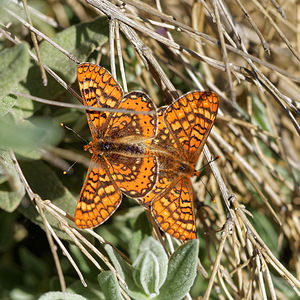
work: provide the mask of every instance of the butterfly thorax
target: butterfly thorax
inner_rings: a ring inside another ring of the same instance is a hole
[[[88,148],[86,145],[85,150],[88,150],[94,154],[101,155],[109,155],[116,154],[131,157],[137,157],[137,156],[141,157],[148,156],[149,151],[148,151],[142,143],[139,143],[135,144],[126,142],[126,143],[119,142],[115,141],[105,141],[101,139],[99,139],[89,143],[89,144]]]
[[[170,154],[169,155],[165,153],[155,153],[155,154],[158,159],[159,163],[159,167],[161,171],[165,170],[166,171],[170,174],[171,173],[175,176],[185,177],[189,177],[193,176],[195,170],[193,166],[188,162],[187,162],[181,157]]]

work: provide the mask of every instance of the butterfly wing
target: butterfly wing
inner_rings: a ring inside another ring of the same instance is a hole
[[[153,188],[156,182],[157,178],[158,170],[156,157],[152,156],[144,157],[127,157],[120,155],[109,155],[108,159],[110,164],[110,168],[109,170],[112,175],[113,180],[114,180],[123,193],[132,198],[141,198],[147,195]]]
[[[120,155],[106,153],[108,171],[120,189],[130,197],[142,197],[149,192],[156,182],[157,166],[156,158],[145,153],[137,153],[138,158],[135,158],[131,150],[133,145],[147,139],[151,138],[155,135],[157,126],[157,119],[155,106],[146,94],[139,92],[133,92],[128,94],[123,98],[123,94],[121,88],[108,71],[101,67],[88,63],[83,63],[78,68],[78,79],[81,92],[86,105],[105,108],[116,108],[121,111],[117,113],[87,111],[87,115],[92,135],[94,139],[103,138],[108,141],[115,141],[118,143],[128,144],[128,148],[129,156],[123,148]],[[122,109],[131,110],[132,114],[123,113]],[[135,112],[141,112],[144,114],[138,114]],[[145,146],[140,144],[141,149]]]
[[[188,240],[196,238],[196,228],[194,210],[194,203],[191,183],[189,178],[184,177],[182,178],[170,178],[167,173],[161,176],[151,194],[156,195],[153,199],[151,207],[152,215],[162,230],[174,237],[181,240]]]
[[[108,125],[107,135],[107,139],[112,140],[126,144],[126,149],[123,149],[123,153],[119,155],[115,154],[106,154],[111,166],[110,171],[113,178],[123,193],[132,198],[137,198],[144,197],[153,187],[156,181],[158,170],[156,157],[150,154],[146,148],[143,142],[152,138],[156,134],[157,126],[157,116],[156,107],[148,96],[141,92],[133,92],[124,96],[119,106],[120,112],[113,114]],[[131,110],[133,114],[124,114],[121,109]],[[145,114],[136,114],[140,112]]]
[[[216,94],[209,92],[194,91],[183,96],[167,107],[165,112],[164,119],[166,125],[176,143],[178,149],[180,149],[186,160],[192,164],[196,162],[203,148],[209,134],[212,128],[217,114],[218,106],[218,98]]]
[[[140,141],[154,137],[156,133],[157,127],[157,115],[156,108],[154,104],[150,98],[144,93],[140,92],[132,92],[124,96],[119,105],[120,112],[113,114],[110,120],[106,134],[108,138],[113,140],[118,139],[119,142],[129,142],[136,143]],[[122,112],[122,109],[132,111],[132,114]]]
[[[167,107],[166,106],[158,108],[157,111],[157,130],[156,134],[152,139],[145,141],[146,144],[150,151],[159,157],[160,156],[174,156],[178,157],[178,155],[181,155],[179,151],[182,149],[178,149],[178,147],[173,137],[165,124],[164,118],[164,114]],[[162,162],[160,159],[160,163]]]
[[[145,207],[149,209],[151,206],[153,202],[153,200],[159,198],[165,191],[169,189],[173,181],[173,178],[166,176],[164,171],[160,170],[155,186],[148,194],[141,199],[140,200],[141,204]]]
[[[178,173],[176,169],[178,166],[174,160],[183,155],[175,140],[166,126],[164,120],[165,107],[158,109],[158,128],[156,137],[148,142],[149,148],[154,150],[159,160],[159,172],[157,181],[154,188],[146,196],[141,199],[142,204],[146,207],[151,209],[153,216],[160,228],[174,237],[183,240],[187,240],[196,238],[196,233],[192,187],[189,178],[185,177],[178,177]]]
[[[105,68],[89,63],[81,63],[77,70],[77,75],[80,89],[85,105],[102,108],[110,108],[132,110],[133,114],[128,114],[121,111],[118,113],[92,111],[88,110],[87,115],[89,124],[93,137],[102,137],[107,136],[111,139],[119,139],[132,136],[132,139],[143,139],[155,136],[157,119],[155,106],[147,95],[141,92],[134,92],[127,94],[123,99],[123,93],[120,86]],[[143,112],[145,114],[136,114],[137,111]]]
[[[120,86],[106,69],[91,63],[81,63],[77,69],[77,75],[81,94],[85,105],[97,108],[118,108],[119,105],[122,99],[123,93]],[[93,139],[99,137],[103,137],[112,114],[111,112],[103,111],[98,111],[86,110],[87,117]]]
[[[121,203],[121,191],[111,177],[110,173],[108,170],[108,165],[104,158],[94,155],[91,160],[90,166],[77,203],[75,214],[75,223],[78,228],[89,228],[98,226],[110,217]]]

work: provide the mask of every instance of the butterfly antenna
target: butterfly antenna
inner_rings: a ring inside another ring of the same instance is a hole
[[[80,139],[86,143],[87,145],[89,142],[76,132],[74,130],[63,123],[59,124],[61,125],[61,127],[65,128],[65,129],[70,131],[74,134]]]
[[[204,186],[205,190],[209,195],[210,197],[212,202],[215,203],[215,201],[214,197],[210,191],[208,189],[200,177],[200,180]]]
[[[69,173],[70,173],[70,171],[74,166],[77,162],[76,160],[67,170],[63,171],[63,175],[65,175]]]
[[[210,196],[212,200],[212,202],[215,202],[215,200],[211,192],[209,191],[204,183],[200,177],[200,180],[204,186],[204,187],[206,191]],[[201,170],[202,169],[206,168],[209,164],[219,159],[220,158],[222,157],[220,156],[218,156],[216,157],[207,163],[203,166],[202,166]],[[194,171],[194,176],[195,176],[199,177],[201,173],[200,171]]]
[[[216,157],[207,163],[203,166],[202,166],[200,170],[202,170],[206,168],[207,166],[213,162],[214,162],[220,158],[222,157],[220,156],[218,156]],[[200,173],[202,172],[198,171],[195,170],[193,175],[198,177],[202,174]]]

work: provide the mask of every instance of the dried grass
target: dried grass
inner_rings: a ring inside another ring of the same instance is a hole
[[[299,88],[300,78],[299,74],[300,28],[299,21],[300,3],[292,1],[244,1],[240,0],[230,1],[215,0],[209,1],[148,1],[126,0],[119,2],[92,0],[68,1],[79,20],[86,21],[99,14],[106,14],[110,19],[109,47],[99,49],[99,62],[102,55],[110,54],[112,75],[120,69],[123,88],[127,90],[125,63],[133,66],[133,62],[124,49],[131,44],[138,54],[138,63],[140,72],[136,74],[136,79],[158,105],[169,103],[177,98],[179,94],[195,89],[216,91],[220,98],[220,108],[215,126],[209,138],[204,153],[208,161],[217,156],[222,156],[218,161],[210,164],[212,173],[201,177],[207,188],[215,195],[215,202],[208,207],[198,203],[197,217],[203,234],[199,237],[206,245],[206,252],[200,255],[207,258],[212,268],[205,270],[199,266],[200,273],[207,278],[207,287],[202,299],[208,299],[213,289],[220,299],[288,299],[275,286],[270,272],[279,274],[299,296],[300,261],[299,186],[299,155],[300,151],[299,132],[300,93]],[[80,248],[100,270],[100,264],[87,252],[88,248],[112,269],[108,261],[73,228],[63,218],[64,213],[56,210],[49,204],[32,195],[40,212],[45,209],[58,218],[65,230]],[[286,260],[289,265],[284,265],[266,244],[256,226],[261,216],[265,216],[279,234],[278,250],[282,249],[284,241],[290,249],[291,256]],[[60,26],[68,26],[68,19],[57,1],[52,10]],[[204,199],[207,193],[201,181],[194,180],[193,184],[197,199]],[[54,237],[60,247],[59,240],[51,230],[44,219],[50,243]],[[61,285],[64,290],[63,276],[60,271]],[[80,278],[84,281],[79,269],[75,266]],[[90,231],[103,244],[101,237]],[[138,69],[129,66],[131,73]],[[168,240],[161,239],[169,248]],[[59,269],[59,258],[55,257]],[[51,18],[48,23],[56,24]],[[70,87],[64,85],[70,92]]]

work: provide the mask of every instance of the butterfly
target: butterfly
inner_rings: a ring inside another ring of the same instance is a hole
[[[195,171],[194,166],[198,159],[206,142],[208,136],[213,126],[217,113],[219,100],[216,94],[208,92],[193,91],[181,97],[167,107],[163,107],[158,110],[158,128],[156,136],[152,140],[146,141],[151,152],[156,156],[159,163],[159,175],[155,186],[152,191],[140,200],[144,206],[150,208],[153,216],[157,223],[163,231],[180,240],[196,239],[196,227],[194,209],[193,191],[190,177],[194,175],[199,175],[199,172]]]
[[[144,142],[154,137],[157,130],[157,109],[147,95],[141,92],[133,92],[123,95],[122,89],[109,72],[104,68],[91,63],[83,63],[78,66],[77,74],[80,90],[84,105],[97,108],[127,110],[132,111],[132,113],[100,111],[90,109],[86,111],[87,119],[93,140],[84,148],[93,154],[87,174],[76,207],[74,220],[77,227],[82,228],[89,228],[98,226],[111,216],[121,203],[122,193],[132,198],[138,198],[146,196],[154,186],[157,180],[158,168],[157,158],[149,152]],[[145,114],[137,114],[141,111]]]

